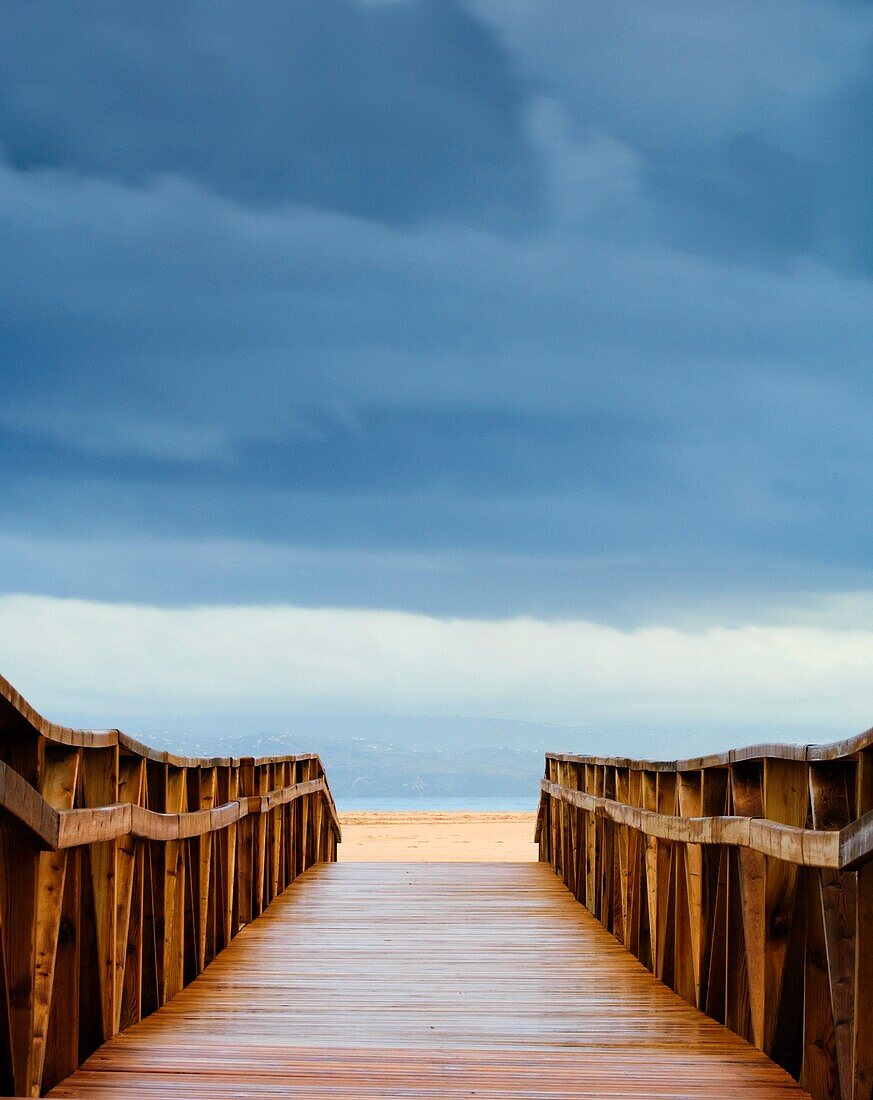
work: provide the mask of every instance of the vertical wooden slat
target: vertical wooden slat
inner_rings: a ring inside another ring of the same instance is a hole
[[[853,1100],[870,1100],[873,1095],[873,863],[867,862],[856,873],[855,962],[854,985],[855,1019],[853,1042]],[[858,754],[857,771],[856,814],[861,816],[873,810],[873,749],[865,749]]]
[[[115,980],[114,1003],[115,1017],[114,1032],[121,1030],[122,1006],[126,967],[128,963],[129,931],[134,885],[134,878],[137,841],[129,835],[118,839],[116,843],[116,911]],[[145,761],[139,757],[124,756],[119,762],[117,799],[121,802],[130,802],[137,806],[142,804],[145,780]],[[130,956],[133,969],[138,969],[138,961],[135,956],[137,947],[135,942]]]
[[[163,930],[163,982],[161,992],[161,1004],[166,1003],[183,987],[185,934],[185,854],[182,840],[170,840],[165,843],[164,883],[163,896],[164,923]],[[184,812],[186,805],[186,769],[167,765],[165,804],[165,813],[176,814]]]
[[[644,839],[645,851],[646,894],[649,934],[649,953],[652,971],[656,970],[660,950],[658,908],[659,888],[658,877],[659,867],[657,838],[647,835]],[[643,784],[642,789],[644,809],[657,812],[658,807],[657,788],[657,773],[648,770],[643,773]]]
[[[238,912],[240,925],[248,924],[252,920],[253,912],[252,908],[254,891],[254,865],[253,852],[254,828],[252,816],[242,817],[238,825],[237,842],[238,890]],[[246,798],[256,794],[255,770],[252,758],[246,758],[240,761],[239,774],[239,797]]]
[[[123,1030],[140,1020],[143,1014],[143,969],[145,885],[148,847],[145,841],[135,841],[132,879],[126,943],[124,947],[125,961],[120,1001],[120,1014],[119,1029]]]
[[[753,1040],[750,996],[750,980],[748,970],[748,953],[745,941],[744,901],[740,883],[739,855],[737,850],[728,848],[725,853],[727,857],[725,984],[725,1025],[742,1037]]]
[[[596,911],[597,905],[597,863],[598,859],[597,832],[597,823],[594,813],[586,810],[585,814],[586,846],[586,886],[585,890],[586,906],[593,915]],[[596,794],[596,770],[593,765],[584,764],[585,778],[585,789],[588,793]]]
[[[817,872],[804,872],[804,887],[808,891],[806,956],[804,1004],[805,1008],[803,1061],[800,1082],[815,1100],[848,1100],[841,1097],[826,952],[818,878]]]
[[[14,1085],[17,1094],[27,1096],[39,1095],[43,1078],[60,928],[64,904],[67,852],[38,851],[28,833],[4,815],[0,827],[0,918],[7,997],[7,1016]],[[56,808],[71,808],[75,794],[81,750],[41,745],[38,783],[43,799]]]
[[[560,874],[561,869],[560,838],[560,807],[556,799],[550,798],[550,850],[552,867],[556,874]],[[547,763],[549,781],[553,783],[557,782],[557,762],[550,758]]]
[[[741,907],[746,969],[753,1044],[761,1049],[765,1047],[766,885],[765,858],[761,853],[741,847],[737,852],[739,896]],[[764,817],[762,770],[759,763],[734,763],[731,769],[731,775],[734,810],[737,815],[757,818]]]
[[[818,887],[837,1064],[841,1093],[844,1098],[851,1098],[853,1089],[853,1057],[856,895],[856,875],[823,868],[813,879]],[[852,815],[847,769],[843,763],[811,764],[809,774],[813,826],[818,830],[840,830],[849,823]]]
[[[772,1051],[780,1014],[787,953],[796,899],[797,867],[782,860],[765,857],[765,910],[764,1027],[763,1048],[769,1055]],[[805,761],[768,758],[764,761],[763,778],[763,814],[768,820],[800,828],[806,823],[808,802],[807,769]]]
[[[671,904],[675,897],[675,876],[673,871],[675,852],[675,846],[672,842],[658,839],[656,843],[657,873],[657,894],[656,903],[657,925],[657,951],[655,955],[655,974],[668,984],[673,985],[673,962],[675,927],[670,918]],[[677,803],[676,772],[657,772],[656,784],[658,813],[675,815]]]
[[[52,995],[42,1085],[43,1090],[50,1088],[74,1071],[79,1063],[79,1001],[81,854],[78,849],[68,851]]]
[[[628,881],[627,892],[627,914],[626,945],[635,956],[640,957],[641,915],[641,908],[644,891],[642,880],[643,874],[642,835],[635,829],[628,829],[627,852]],[[631,805],[642,806],[642,775],[638,769],[629,769],[628,782],[628,798]]]
[[[211,832],[197,838],[196,842],[197,848],[197,960],[198,970],[202,972],[207,962],[207,942],[210,920],[210,888],[212,861],[213,837]],[[199,773],[199,803],[197,808],[201,810],[211,809],[215,804],[217,784],[216,768],[200,768]]]
[[[266,836],[267,814],[257,813],[254,817],[254,848],[255,866],[253,874],[253,918],[262,912],[265,902],[267,872],[266,855]],[[256,793],[261,796],[268,794],[269,784],[269,766],[261,765],[256,768]]]
[[[629,939],[628,904],[629,890],[629,831],[627,826],[619,825],[616,830],[616,845],[618,884],[616,892],[616,930],[618,938],[627,946]],[[629,768],[616,768],[616,776],[615,783],[617,800],[626,804],[629,800]]]
[[[707,931],[703,913],[703,854],[701,845],[687,844],[681,846],[681,854],[677,860],[677,898],[684,897],[686,911],[681,921],[683,932],[677,936],[676,954],[677,991],[691,1003],[699,1006],[701,1002],[701,968],[704,949],[703,938]],[[699,817],[702,813],[702,778],[699,770],[680,773],[678,793],[679,813],[687,817]],[[684,931],[687,920],[687,947]],[[681,918],[677,912],[677,924]]]
[[[283,886],[282,877],[282,863],[284,823],[283,806],[278,806],[271,814],[273,823],[271,841],[270,872],[270,896],[271,900],[279,894]],[[280,789],[285,786],[285,766],[280,763],[272,766],[272,789]]]
[[[234,884],[236,876],[235,859],[236,835],[238,826],[234,823],[217,832],[214,836],[212,877],[215,900],[215,952],[220,952],[230,941],[236,931],[232,929],[234,897]],[[216,775],[216,800],[218,804],[227,804],[237,797],[238,774],[235,768],[220,767]]]
[[[42,815],[28,828],[27,818],[0,811],[0,1092],[34,1096],[68,1076],[98,1045],[171,998],[233,936],[239,922],[237,871],[248,875],[249,916],[276,896],[303,863],[336,858],[336,839],[323,792],[250,816],[259,826],[242,862],[238,856],[236,822],[214,834],[197,821],[190,840],[184,834],[193,824],[179,818],[189,810],[210,811],[220,792],[222,803],[233,803],[239,795],[239,770],[236,764],[165,763],[113,734],[83,735],[84,747],[43,738],[23,719],[8,720],[0,702],[0,762],[0,796],[31,786],[43,799]],[[163,838],[146,841],[124,832],[110,840],[79,841],[80,847],[53,849],[60,826],[65,844],[102,822],[112,829],[122,816],[114,807],[120,803],[153,810],[171,819],[152,822]],[[256,783],[260,796],[285,787],[297,779],[323,777],[320,761],[312,758],[298,774],[297,762],[283,759],[259,765]],[[70,821],[51,812],[76,806],[87,812]],[[306,834],[294,827],[298,810],[306,819]],[[565,849],[572,848],[572,823],[568,823]],[[107,807],[106,815],[89,812]]]
[[[94,909],[103,1036],[104,1041],[116,1033],[118,1024],[116,1001],[117,918],[118,914],[117,871],[117,840],[90,845],[90,867]],[[91,807],[110,805],[118,800],[119,765],[118,745],[112,747],[85,750],[82,764],[83,776],[83,790],[85,805]]]
[[[726,854],[722,846],[704,846],[701,859],[702,887],[699,1007],[703,1008],[720,1021],[724,1022],[724,992],[726,957],[726,933],[727,869]],[[704,816],[722,816],[727,812],[729,776],[728,767],[701,768],[701,811]],[[714,982],[711,994],[709,985]]]
[[[729,849],[720,846],[713,854],[715,879],[711,886],[711,897],[710,918],[711,938],[708,950],[707,979],[704,1004],[706,1013],[721,1023],[726,1023],[727,1001],[727,981],[729,960],[728,949],[729,891]]]

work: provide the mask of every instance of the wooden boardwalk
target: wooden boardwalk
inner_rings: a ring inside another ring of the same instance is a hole
[[[109,1041],[50,1095],[60,1097],[128,1098],[349,1097],[529,1097],[647,1098],[805,1097],[798,1085],[757,1050],[683,1001],[642,967],[573,897],[545,864],[321,863],[307,871],[163,1009]]]

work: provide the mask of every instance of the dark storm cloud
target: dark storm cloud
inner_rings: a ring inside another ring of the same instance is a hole
[[[870,585],[873,284],[867,277],[873,11],[829,3],[532,5],[327,1],[323,4],[111,6],[6,5],[0,15],[0,342],[3,589],[163,601],[251,599],[405,607],[450,614],[595,614],[624,620],[688,602],[759,609],[792,593]]]
[[[810,0],[775,0],[719,4],[677,0],[655,6],[638,0],[611,5],[580,4],[570,0],[552,0],[541,5],[518,6],[505,14],[506,37],[517,48],[529,80],[550,90],[564,105],[577,133],[600,132],[626,143],[639,156],[640,174],[650,200],[648,228],[675,247],[757,263],[771,263],[799,255],[815,255],[846,268],[870,271],[873,264],[873,222],[870,217],[869,182],[873,161],[873,49],[870,6]],[[499,20],[504,10],[499,1],[481,0],[478,6]]]
[[[537,207],[537,174],[521,126],[523,86],[491,32],[450,0],[363,4],[348,0],[244,4],[195,0],[128,6],[95,1],[60,6],[40,1],[4,4],[0,17],[0,142],[15,169],[63,168],[139,185],[160,174],[177,174],[244,203],[300,202],[401,222],[429,214],[481,218],[488,222],[532,219]]]

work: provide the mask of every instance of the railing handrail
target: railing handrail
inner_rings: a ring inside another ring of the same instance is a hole
[[[546,759],[558,762],[627,768],[636,771],[679,772],[726,766],[730,764],[775,759],[802,762],[829,762],[851,757],[863,750],[873,747],[873,727],[851,737],[831,742],[792,743],[788,742],[758,743],[738,748],[693,757],[668,760],[589,754],[546,752]]]
[[[536,828],[540,855],[588,910],[649,969],[687,1000],[756,1045],[794,1075],[815,1100],[868,1100],[873,1091],[873,730],[826,745],[757,745],[687,760],[659,761],[548,752]]]
[[[321,792],[337,841],[341,841],[341,829],[336,808],[319,755],[315,753],[287,754],[259,757],[191,757],[153,748],[116,729],[98,731],[72,728],[51,722],[40,713],[0,674],[0,695],[36,733],[52,743],[85,749],[109,748],[117,745],[129,755],[177,768],[260,767],[267,765],[314,761],[321,775],[317,779],[234,800],[212,809],[178,814],[164,814],[127,802],[112,803],[101,807],[58,810],[12,768],[0,760],[0,806],[33,832],[47,849],[58,850],[127,836],[155,840],[183,839],[217,831],[250,814],[260,813],[312,793]]]
[[[542,807],[544,798],[551,797],[656,838],[683,843],[743,847],[792,864],[822,869],[853,870],[873,858],[873,810],[839,830],[818,830],[795,827],[759,817],[717,815],[692,817],[664,814],[556,784],[544,779],[541,783],[541,801],[536,823],[535,842],[539,842],[543,823]]]
[[[320,757],[314,753],[257,757],[193,757],[154,749],[116,730],[78,730],[45,720],[4,678],[0,681],[0,992],[7,1006],[7,1036],[0,1044],[0,1093],[35,1096],[69,1075],[95,1047],[168,1002],[300,875],[316,863],[335,861],[342,831]]]
[[[309,780],[269,791],[263,795],[244,796],[210,809],[171,814],[150,810],[131,802],[118,802],[92,808],[56,809],[8,765],[0,760],[0,809],[6,810],[37,837],[46,849],[57,851],[125,837],[162,841],[186,839],[219,831],[251,814],[265,813],[309,794],[321,792],[337,839],[341,841],[341,829],[336,809],[325,778]]]
[[[119,746],[127,752],[153,762],[187,768],[237,767],[241,765],[260,765],[312,760],[322,763],[317,753],[281,754],[257,757],[249,756],[187,756],[167,750],[156,749],[115,728],[103,730],[78,729],[51,722],[40,713],[0,674],[0,698],[10,704],[35,731],[47,740],[58,744],[87,749]]]

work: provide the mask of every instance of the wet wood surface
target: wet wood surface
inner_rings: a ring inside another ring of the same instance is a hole
[[[547,1097],[638,1098],[805,1097],[806,1093],[765,1055],[687,1003],[656,979],[581,906],[544,863],[321,863],[306,871],[166,1006],[108,1042],[49,1095],[70,1098],[270,1097]]]

